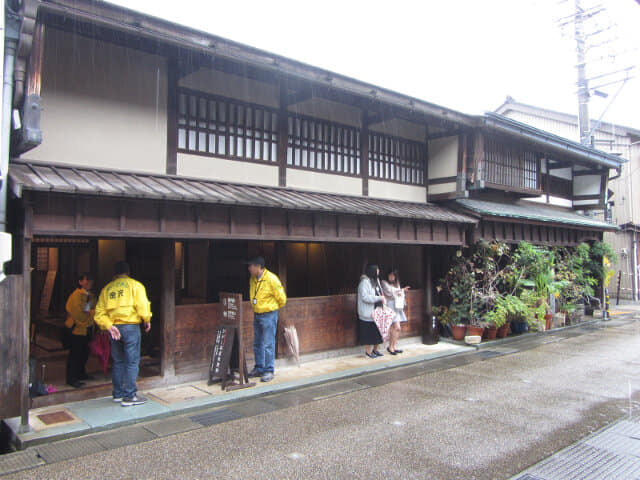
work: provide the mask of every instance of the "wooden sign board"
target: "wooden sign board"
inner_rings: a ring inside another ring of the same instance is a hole
[[[220,326],[217,331],[209,369],[209,385],[220,380],[222,389],[232,390],[254,386],[256,384],[248,382],[248,374],[244,352],[244,346],[242,330],[242,294],[220,293]],[[236,372],[239,377],[238,382],[234,381]]]

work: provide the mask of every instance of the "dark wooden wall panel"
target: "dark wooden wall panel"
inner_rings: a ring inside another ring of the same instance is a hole
[[[340,235],[349,238],[358,238],[358,232],[359,234],[358,225],[358,221],[357,217],[345,216],[339,216],[338,220],[339,224],[339,229]]]
[[[294,325],[298,334],[301,354],[351,347],[357,345],[356,294],[319,297],[291,298],[280,314],[278,333],[278,357],[286,356],[287,349],[282,332],[285,326]],[[176,375],[201,371],[206,375],[216,330],[220,324],[218,303],[195,305],[184,305],[176,306],[176,319],[175,324],[176,334],[174,358]],[[424,290],[408,291],[406,312],[409,322],[403,325],[402,337],[420,335],[422,331],[424,304]],[[250,302],[243,302],[243,321],[246,352],[250,368],[252,369],[253,315]]]

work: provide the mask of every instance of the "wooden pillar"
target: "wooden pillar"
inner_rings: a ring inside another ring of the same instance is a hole
[[[24,209],[23,238],[22,263],[22,291],[23,298],[22,319],[20,331],[21,349],[21,386],[20,409],[21,422],[20,431],[25,432],[29,430],[29,410],[31,401],[29,396],[30,366],[29,362],[30,356],[30,335],[31,313],[31,263],[32,223],[33,209],[31,205],[26,205]]]
[[[279,104],[280,106],[278,116],[278,134],[277,157],[279,187],[286,187],[287,152],[288,146],[288,126],[287,91],[285,80],[281,80],[280,85]]]
[[[278,275],[284,287],[286,293],[287,281],[287,273],[286,250],[286,242],[276,242],[277,255],[277,259],[278,265],[277,264],[278,271]]]
[[[360,159],[362,183],[362,196],[369,196],[369,127],[368,112],[366,108],[362,112],[362,126],[360,134]]]
[[[424,256],[425,294],[425,313],[429,315],[432,313],[433,299],[433,295],[432,260],[433,248],[435,247],[425,246],[424,249]]]
[[[166,173],[172,175],[177,174],[177,151],[178,129],[177,122],[178,108],[177,104],[178,90],[178,70],[177,59],[169,56],[167,66],[168,79],[167,90],[167,139],[166,162]]]
[[[424,176],[425,196],[425,200],[428,204],[429,200],[429,129],[427,125],[426,130],[425,146],[424,163]]]
[[[162,348],[161,369],[163,378],[170,378],[175,376],[175,368],[174,359],[176,332],[175,327],[175,242],[172,240],[162,240],[162,258],[161,298],[162,332],[163,343]]]

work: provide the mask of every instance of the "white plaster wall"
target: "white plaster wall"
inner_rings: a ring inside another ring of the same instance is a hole
[[[434,195],[438,194],[456,192],[456,182],[447,182],[449,183],[437,184],[428,186],[429,195]]]
[[[268,106],[275,108],[279,108],[279,88],[278,86],[215,70],[202,68],[188,75],[179,81],[179,86],[202,92],[226,97],[252,103]]]
[[[24,155],[25,159],[72,165],[155,173],[164,173],[166,169],[167,127],[166,99],[167,95],[167,70],[165,58],[47,28],[45,33],[41,93],[43,110],[41,120],[43,143]]]
[[[428,169],[429,179],[434,179],[446,177],[452,177],[457,175],[458,153],[458,136],[429,140],[429,160]]]
[[[601,181],[601,175],[582,175],[580,176],[575,176],[573,179],[573,195],[594,195],[600,193]]]
[[[271,165],[263,165],[255,163],[204,156],[178,153],[177,158],[177,175],[235,183],[252,184],[267,186],[278,186],[278,170],[277,166]]]
[[[299,189],[319,192],[341,194],[343,195],[362,196],[362,181],[360,178],[329,174],[319,172],[307,171],[295,169],[287,169],[286,177],[287,179],[287,187],[295,189]]]
[[[369,197],[391,200],[395,200],[426,203],[426,188],[417,186],[405,185],[394,183],[375,180],[370,179],[368,184],[369,188]]]

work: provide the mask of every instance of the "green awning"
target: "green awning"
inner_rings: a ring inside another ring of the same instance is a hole
[[[502,203],[475,199],[457,199],[454,204],[468,212],[478,214],[484,217],[497,217],[527,220],[552,224],[560,224],[604,230],[618,230],[617,226],[589,217],[582,215],[570,210],[538,203],[521,201],[517,202],[506,202]]]

